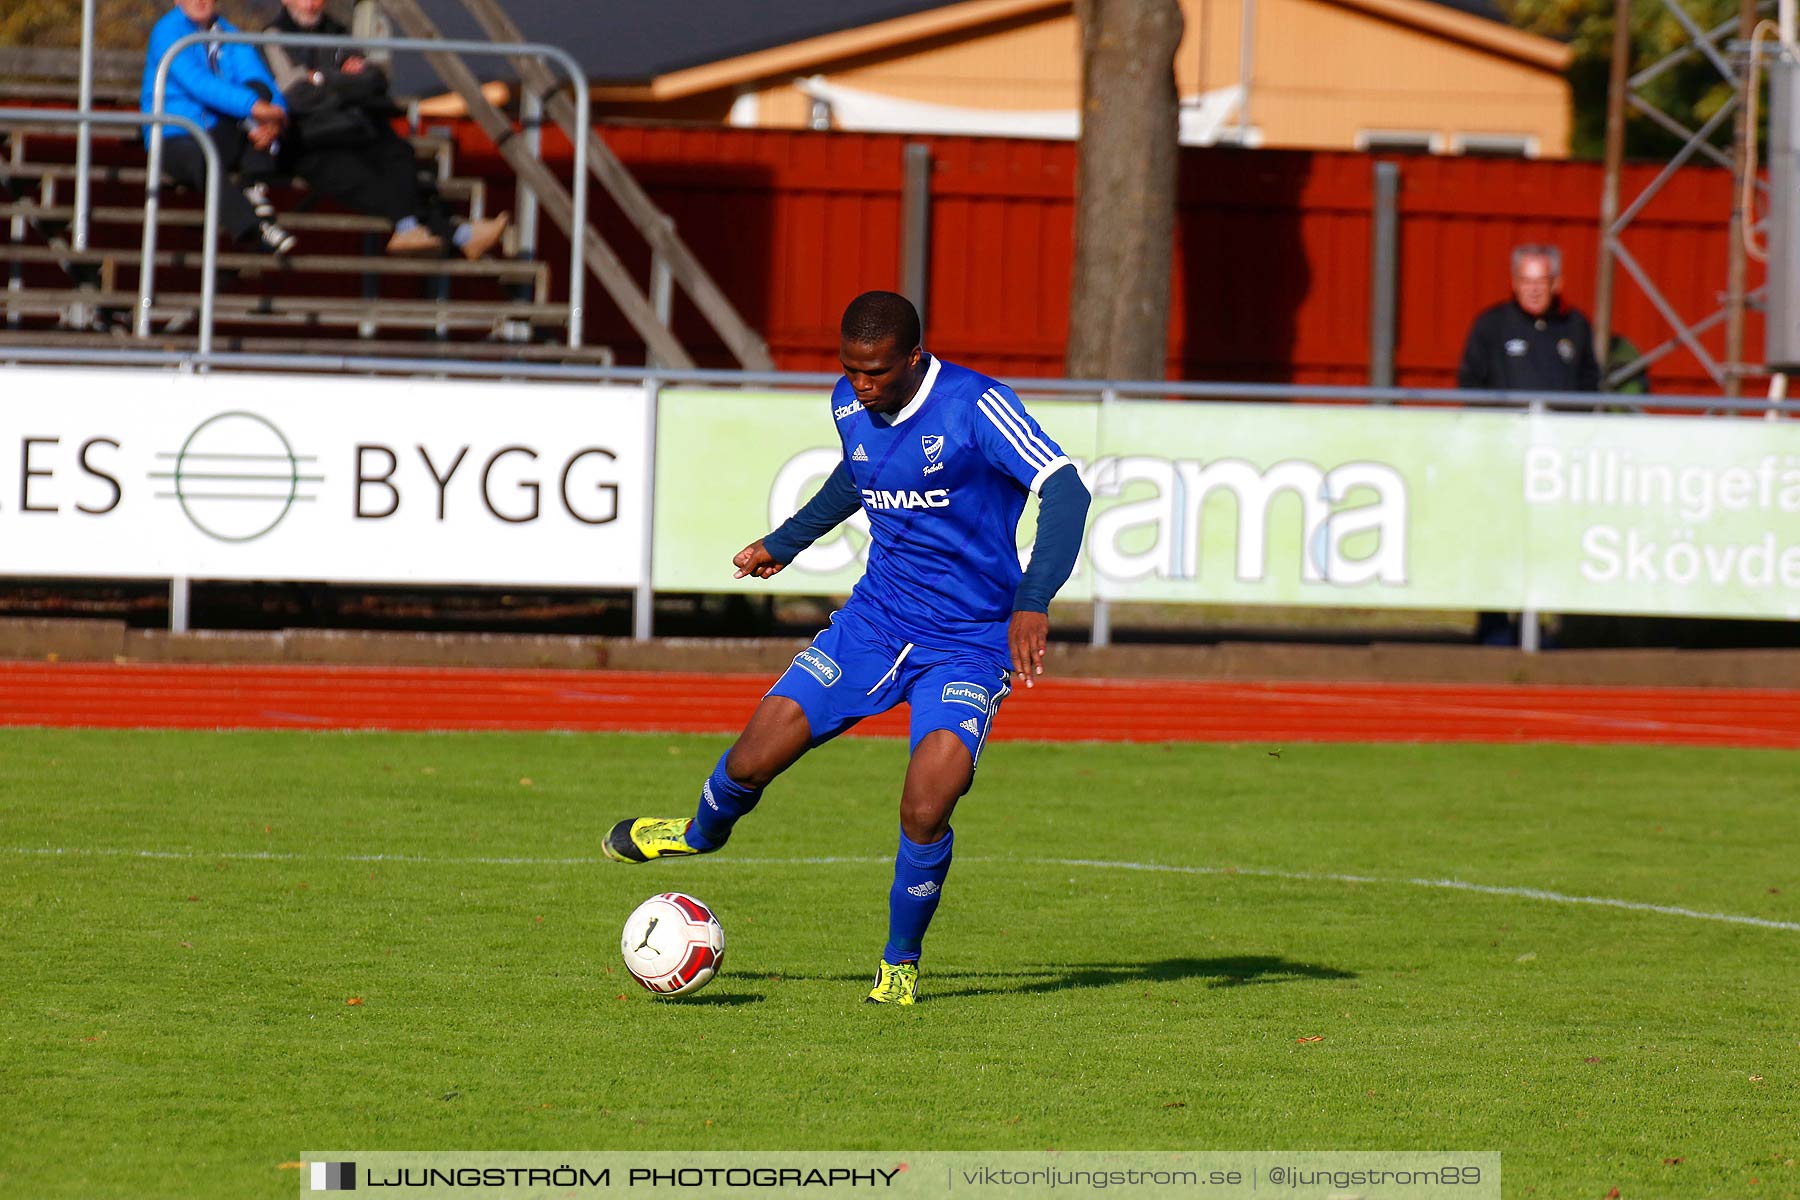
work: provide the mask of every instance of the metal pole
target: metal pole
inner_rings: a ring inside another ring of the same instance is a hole
[[[1605,165],[1601,206],[1595,292],[1594,353],[1604,378],[1610,358],[1615,276],[1613,249],[1619,210],[1620,175],[1623,161],[1626,96],[1630,54],[1630,21],[1632,0],[1616,0],[1609,77],[1604,156]]]
[[[578,135],[572,138],[574,149],[569,297],[570,306],[568,344],[572,349],[582,346],[585,290],[585,272],[584,251],[587,226],[588,163],[588,145],[592,131],[589,89],[585,75],[566,53],[558,51],[574,79]]]
[[[536,192],[528,187],[519,187],[517,197],[520,257],[535,260],[537,256],[539,207]],[[543,105],[541,96],[534,90],[526,89],[521,99],[521,117],[524,128],[525,144],[533,157],[542,160],[542,147]]]
[[[1103,581],[1090,556],[1093,595],[1090,646],[1103,647],[1110,645],[1112,640],[1110,603],[1101,594]],[[1103,433],[1108,410],[1118,399],[1118,392],[1112,388],[1104,388],[1100,394],[1099,422]]]
[[[1749,139],[1758,135],[1747,123],[1747,105],[1739,103],[1734,119],[1734,136],[1732,206],[1729,227],[1727,307],[1724,392],[1729,398],[1738,396],[1742,379],[1747,256],[1745,247],[1746,219],[1742,201],[1744,177],[1747,171]],[[1751,38],[1757,21],[1756,0],[1739,0],[1738,39],[1748,42]]]
[[[1256,0],[1242,0],[1241,15],[1239,81],[1242,93],[1238,111],[1239,129],[1239,145],[1248,146],[1252,121],[1251,108],[1254,61],[1256,14]]]
[[[587,75],[569,53],[554,45],[527,42],[501,43],[454,39],[378,38],[314,34],[225,32],[215,28],[181,36],[165,50],[155,70],[151,117],[165,117],[168,78],[174,57],[190,46],[203,43],[265,45],[345,47],[426,53],[463,53],[493,55],[525,55],[556,60],[564,68],[574,86],[578,122],[584,136],[573,138],[575,178],[572,189],[569,346],[580,347],[585,287],[582,250],[586,225],[587,181],[587,137],[590,103]],[[135,332],[141,339],[149,336],[149,312],[153,296],[157,214],[162,152],[160,125],[154,125],[150,139],[138,316]],[[213,231],[208,229],[210,249]]]
[[[189,631],[190,611],[190,580],[184,576],[178,576],[170,579],[169,629],[171,633],[185,633]]]
[[[932,152],[929,146],[922,143],[909,143],[904,147],[900,258],[900,292],[912,301],[920,316],[922,328],[926,320],[929,283]]]
[[[1541,615],[1532,604],[1526,603],[1519,616],[1520,649],[1527,654],[1538,654],[1541,648]],[[1546,410],[1542,400],[1533,400],[1528,406],[1525,420],[1533,422],[1542,417]],[[1527,591],[1530,592],[1529,562],[1527,562]]]
[[[645,379],[646,409],[645,495],[652,497],[652,503],[644,518],[643,542],[640,557],[640,579],[634,591],[633,610],[633,639],[640,642],[648,641],[653,637],[654,608],[653,570],[655,473],[658,419],[662,381],[654,377]]]
[[[674,295],[674,282],[672,269],[667,258],[658,246],[653,245],[650,268],[649,297],[657,321],[666,330],[670,330]],[[661,357],[651,349],[646,356],[650,366],[662,366],[671,365],[661,361]],[[666,215],[663,219],[665,227],[673,233],[675,221]]]
[[[77,129],[74,227],[72,233],[72,246],[75,251],[86,251],[89,241],[91,138],[91,126],[84,122]],[[82,113],[91,113],[93,98],[93,67],[95,28],[95,0],[83,0],[82,13],[78,108]]]
[[[1374,190],[1372,219],[1369,384],[1375,387],[1392,387],[1394,379],[1394,357],[1396,337],[1398,228],[1397,200],[1400,176],[1398,163],[1377,161],[1374,165]]]

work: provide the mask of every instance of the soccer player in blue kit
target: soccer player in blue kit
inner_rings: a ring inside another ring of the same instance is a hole
[[[1028,687],[1041,672],[1048,634],[1047,606],[1075,564],[1090,497],[1075,467],[1003,384],[925,353],[917,310],[899,294],[876,291],[857,296],[842,316],[840,354],[844,373],[830,400],[844,456],[818,492],[792,519],[734,556],[737,577],[769,578],[860,507],[869,513],[871,540],[865,574],[829,625],[776,682],[704,784],[694,818],[626,818],[611,829],[602,848],[610,859],[632,863],[716,851],[773,780],[806,753],[869,716],[909,703],[911,755],[900,799],[900,836],[889,900],[889,933],[870,1003],[913,1004],[923,937],[938,905],[952,857],[951,812],[967,791],[998,708],[1016,682]],[[1015,532],[1028,491],[1040,495],[1038,527],[1028,570],[1020,571]]]

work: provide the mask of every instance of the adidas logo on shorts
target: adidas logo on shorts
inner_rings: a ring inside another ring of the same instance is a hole
[[[853,461],[864,462],[869,462],[868,456],[862,444],[859,443],[855,448],[851,456]]]
[[[977,718],[972,717],[960,723],[960,727],[972,734],[980,734],[979,723]]]

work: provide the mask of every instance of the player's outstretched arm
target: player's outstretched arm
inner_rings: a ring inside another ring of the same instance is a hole
[[[1041,485],[1038,525],[1030,563],[1015,594],[1014,609],[1008,630],[1014,680],[1032,688],[1034,676],[1042,674],[1042,662],[1047,648],[1048,630],[1047,605],[1071,573],[1077,558],[1091,496],[1072,463],[1054,471]]]

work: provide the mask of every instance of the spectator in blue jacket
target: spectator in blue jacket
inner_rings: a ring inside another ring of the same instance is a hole
[[[237,173],[243,189],[229,180],[220,180],[217,205],[222,226],[236,241],[278,255],[292,251],[297,239],[274,221],[274,209],[266,203],[266,181],[276,173],[275,155],[286,120],[285,104],[264,61],[252,44],[197,43],[181,50],[171,62],[163,111],[188,117],[205,129],[226,171]],[[184,35],[211,29],[235,33],[235,27],[217,15],[217,0],[175,0],[174,8],[158,21],[151,33],[142,80],[141,109],[153,110],[156,69],[165,51]],[[177,183],[197,190],[204,187],[206,171],[203,151],[183,129],[170,125],[164,129],[163,171]]]

